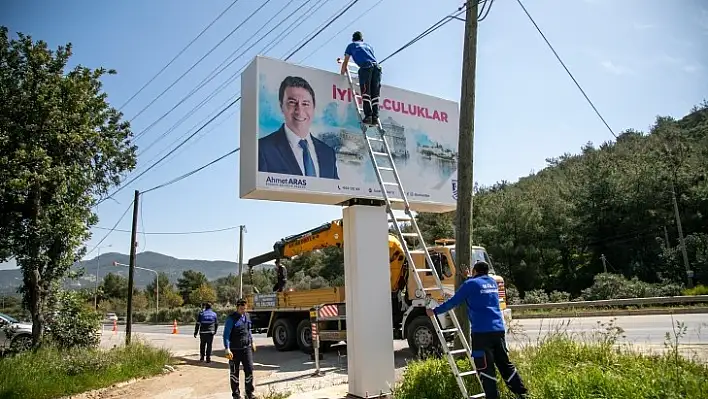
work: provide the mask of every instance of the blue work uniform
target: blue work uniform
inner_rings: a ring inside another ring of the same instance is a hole
[[[241,314],[235,312],[226,319],[223,335],[223,341],[225,349],[230,349],[234,357],[229,361],[230,379],[230,384],[233,398],[240,398],[239,375],[239,369],[241,363],[243,367],[245,378],[245,394],[246,399],[252,399],[254,391],[253,372],[252,339],[252,324],[248,313]]]
[[[362,41],[354,41],[348,45],[344,54],[350,56],[359,68],[358,74],[360,87],[363,103],[365,118],[378,118],[379,114],[379,107],[380,91],[382,70],[374,54],[374,51],[372,46]],[[377,121],[371,121],[375,124]]]
[[[488,275],[480,275],[467,279],[453,296],[433,310],[436,315],[446,313],[459,305],[464,301],[467,306],[472,335],[472,355],[478,372],[481,378],[486,399],[499,399],[499,394],[497,386],[495,364],[506,384],[512,392],[523,397],[528,392],[520,376],[508,356],[508,351],[505,339],[505,329],[503,315],[499,305],[498,286],[494,278]]]
[[[218,315],[210,308],[202,311],[198,314],[194,333],[195,339],[199,332],[200,340],[200,361],[204,361],[205,357],[207,362],[210,362],[212,351],[213,339],[217,332],[218,328]]]

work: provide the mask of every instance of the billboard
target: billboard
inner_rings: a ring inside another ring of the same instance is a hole
[[[240,138],[240,198],[336,205],[353,198],[379,199],[383,198],[357,114],[357,107],[345,76],[332,72],[299,66],[258,55],[242,74]],[[456,206],[457,150],[459,109],[456,102],[382,85],[379,114],[395,164],[413,211],[440,212],[453,210]],[[401,198],[397,186],[386,186],[390,198]],[[391,171],[381,171],[384,181],[395,182]],[[383,152],[383,142],[371,141],[374,151]],[[379,138],[377,128],[369,127],[367,135]],[[384,157],[376,156],[380,166],[388,166]],[[386,71],[384,67],[381,81],[386,82]]]

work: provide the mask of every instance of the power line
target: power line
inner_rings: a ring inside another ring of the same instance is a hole
[[[325,42],[313,51],[299,61],[298,64],[303,62],[320,50],[334,39],[338,37],[343,31],[347,29],[356,22],[358,22],[366,15],[385,0],[378,0],[376,3],[355,18],[348,24],[339,31],[333,35]]]
[[[167,182],[154,187],[144,192],[145,193],[173,184],[186,178],[238,152],[241,148],[239,147],[221,156],[198,168],[182,175]],[[403,50],[411,46],[412,44],[433,32],[442,25],[436,27],[441,21],[445,21],[443,25],[453,19],[454,12],[453,14],[447,16],[436,23],[414,39],[406,44],[384,59],[385,60],[389,59]],[[228,107],[221,111],[222,113],[231,106],[241,99],[239,96],[235,101],[231,103]],[[458,10],[457,15],[458,15],[465,10],[460,11]],[[431,30],[434,26],[436,28]]]
[[[158,140],[162,139],[185,121],[193,114],[239,77],[248,65],[245,65],[235,73],[209,96],[203,100],[186,115],[161,136]],[[309,19],[313,14],[311,13],[304,18],[296,19],[284,30],[270,41],[267,45],[263,47],[262,52],[266,53],[272,49],[273,45],[278,43],[280,38],[290,33],[297,27]],[[259,40],[241,53],[237,58],[239,58],[264,38],[268,36],[276,27],[281,25],[290,18],[290,16],[294,16],[302,7],[312,0],[307,0],[294,12],[287,18],[286,18],[279,24],[274,27]],[[211,116],[208,116],[196,124],[183,135],[166,147],[165,150],[188,135],[190,131],[196,128]],[[313,10],[323,0],[318,0],[318,2],[311,6],[309,10],[302,14],[301,16],[308,12]],[[203,133],[198,139],[203,137],[224,121],[223,119],[222,122]],[[164,150],[147,162],[149,164],[153,162]],[[231,63],[216,74],[220,74],[223,70],[236,60],[235,58]],[[220,107],[228,102],[227,99]],[[234,51],[227,59],[234,55]],[[246,41],[247,43],[253,36]],[[293,27],[296,23],[298,25]]]
[[[224,228],[217,229],[194,231],[170,232],[153,232],[139,231],[136,233],[146,235],[183,235],[204,234],[221,232],[233,230],[239,228],[239,226],[233,226]],[[113,232],[131,233],[131,230],[117,229],[111,229],[103,227],[95,226],[93,228],[101,230],[109,230]]]
[[[181,55],[193,44],[215,23],[240,0],[235,0],[225,9],[213,20],[194,38],[176,55],[164,66],[147,82],[134,94],[124,103],[119,107],[119,111],[121,110],[137,96],[164,71]]]
[[[187,100],[213,80],[256,45],[264,39],[284,22],[311,0],[308,0],[295,11],[278,24],[274,26],[263,36],[244,50],[227,64],[215,73],[214,72],[227,60],[247,44],[251,40],[259,34],[268,24],[279,16],[282,12],[286,10],[287,6],[283,8],[269,19],[239,47],[227,57],[225,61],[219,66],[218,66],[192,90],[146,128],[137,135],[143,135],[150,130]],[[150,148],[187,119],[207,100],[203,100],[193,111],[183,117],[179,121],[150,144],[142,152],[146,152]],[[210,96],[211,98],[226,87],[230,83],[222,83],[218,91]],[[228,82],[233,82],[236,78],[232,75]]]
[[[94,248],[85,254],[84,256],[88,256],[90,254],[102,244],[113,231],[116,231],[118,225],[123,219],[131,208],[134,202],[135,201],[131,201],[131,202],[125,210],[121,216],[110,230],[94,247]]]
[[[232,150],[225,154],[196,169],[182,175],[174,179],[154,187],[147,190],[143,191],[143,194],[147,193],[154,190],[165,187],[187,178],[212,165],[226,158],[231,155],[235,154],[236,152],[240,151],[240,147]]]
[[[181,147],[188,141],[230,108],[236,104],[241,100],[241,95],[225,107],[193,133],[181,142],[173,149],[138,175],[119,187],[110,195],[98,201],[96,205],[98,205],[107,199],[112,197],[116,194],[148,172]],[[308,43],[323,32],[330,25],[350,9],[352,5],[360,0],[353,0],[349,6],[340,12],[325,26],[320,29],[308,40],[294,52],[289,55],[288,58],[304,47]]]
[[[153,104],[178,82],[200,63],[225,41],[230,37],[259,11],[268,4],[272,0],[266,0],[266,1],[237,26],[227,35],[223,38],[204,55],[165,89],[146,106],[139,111],[130,121],[133,121]],[[145,129],[141,133],[136,136],[135,140],[145,133]]]
[[[618,136],[609,125],[591,100],[560,57],[543,32],[520,0],[517,0],[517,2],[543,39],[544,40],[559,62],[573,81],[586,100],[603,123],[605,126],[616,139]]]

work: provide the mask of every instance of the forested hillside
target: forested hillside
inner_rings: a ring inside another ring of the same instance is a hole
[[[673,281],[686,283],[686,272],[678,243],[678,234],[672,199],[673,184],[688,250],[688,258],[697,282],[708,282],[708,124],[708,103],[704,103],[679,121],[669,117],[658,117],[648,133],[632,130],[621,133],[617,140],[597,146],[589,143],[576,155],[567,154],[547,160],[548,167],[515,183],[500,182],[490,187],[478,187],[474,200],[474,242],[487,247],[497,267],[522,293],[534,289],[565,291],[575,295],[593,283],[593,276],[603,272],[602,254],[606,257],[607,271],[651,282]]]
[[[686,283],[686,271],[680,249],[672,199],[673,184],[685,236],[690,267],[695,273],[695,284],[708,282],[708,115],[708,103],[704,103],[679,120],[668,117],[658,117],[649,132],[630,130],[621,133],[618,139],[598,146],[588,142],[578,154],[566,154],[547,160],[548,167],[515,183],[500,182],[490,187],[477,187],[474,199],[474,242],[487,248],[498,270],[524,295],[526,291],[537,290],[569,292],[574,298],[593,283],[593,278],[604,271],[655,283]],[[288,271],[295,285],[308,275],[301,288],[316,287],[342,276],[342,261],[335,248],[325,254],[312,254],[293,261]],[[436,238],[454,236],[455,214],[420,214],[418,220],[429,244]],[[604,268],[601,258],[604,253],[606,261]]]

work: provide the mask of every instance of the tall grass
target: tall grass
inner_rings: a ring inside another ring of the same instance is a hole
[[[28,398],[40,399],[61,397],[107,386],[135,378],[152,376],[160,373],[165,365],[171,363],[171,356],[167,350],[154,348],[139,342],[127,347],[118,347],[110,350],[90,349],[82,349],[60,350],[54,347],[44,347],[35,352],[27,352],[0,359],[0,399]]]
[[[534,399],[708,399],[708,367],[679,355],[678,342],[685,330],[678,322],[678,328],[667,335],[666,350],[663,354],[649,355],[638,353],[627,347],[617,347],[617,339],[622,333],[621,329],[611,326],[603,325],[606,331],[595,335],[595,339],[579,341],[576,336],[559,331],[550,334],[536,343],[511,352],[511,356]],[[395,398],[402,399],[460,398],[461,395],[446,360],[434,359],[421,362],[412,362],[404,374],[404,378],[395,391]],[[499,378],[502,398],[512,399],[513,395],[503,385],[503,379]],[[466,360],[457,362],[462,371],[469,369],[469,364]],[[481,393],[475,382],[469,384],[471,393]]]

